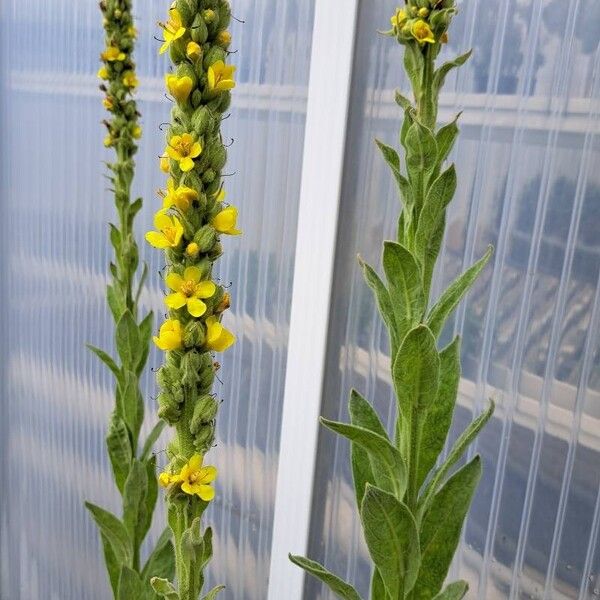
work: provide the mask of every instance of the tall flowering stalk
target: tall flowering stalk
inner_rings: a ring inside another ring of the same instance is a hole
[[[158,493],[155,458],[151,450],[165,423],[160,422],[140,445],[140,432],[144,417],[144,405],[140,387],[140,378],[147,362],[153,319],[152,313],[138,317],[138,302],[147,271],[147,266],[138,277],[139,256],[133,229],[135,217],[143,205],[141,198],[131,202],[131,186],[134,174],[134,156],[137,150],[136,140],[140,138],[139,113],[132,95],[138,84],[132,55],[137,34],[133,22],[130,0],[103,0],[100,4],[105,32],[106,47],[101,55],[102,66],[97,75],[104,81],[99,88],[106,94],[102,102],[111,115],[104,123],[108,132],[103,144],[115,151],[115,160],[108,165],[118,218],[118,224],[110,224],[110,240],[114,250],[114,260],[110,266],[112,280],[107,289],[107,301],[115,323],[115,341],[119,362],[97,347],[89,346],[115,376],[116,398],[107,433],[106,442],[115,482],[122,497],[122,519],[91,503],[86,504],[100,531],[108,574],[114,598],[119,600],[156,597],[150,586],[150,576],[160,573],[170,577],[174,571],[173,549],[167,532],[161,537],[145,564],[141,565],[140,548],[150,527]]]
[[[478,455],[458,469],[453,469],[493,413],[493,404],[459,436],[443,462],[439,460],[449,432],[455,408],[460,376],[460,338],[439,350],[438,344],[445,322],[491,258],[492,248],[433,302],[430,293],[432,276],[444,236],[447,208],[454,195],[457,183],[454,165],[446,166],[446,160],[458,135],[457,120],[437,128],[438,97],[448,73],[468,60],[470,51],[438,67],[435,63],[455,11],[454,0],[408,0],[392,17],[388,34],[405,47],[404,65],[413,89],[412,101],[397,92],[396,101],[405,113],[400,135],[404,166],[396,149],[377,142],[397,184],[402,204],[395,241],[383,242],[384,282],[371,266],[361,262],[365,278],[372,291],[390,336],[392,381],[398,405],[394,439],[390,437],[370,403],[355,390],[350,393],[350,425],[322,419],[322,424],[351,441],[351,459],[356,497],[364,535],[374,568],[370,596],[371,600],[459,600],[467,594],[467,582],[459,581],[442,588],[461,535],[462,527],[481,475],[481,461]],[[291,560],[325,583],[340,599],[357,600],[361,598],[354,588],[313,561],[292,555]]]
[[[215,494],[213,483],[217,475],[215,467],[204,465],[204,456],[214,444],[218,400],[211,392],[218,364],[214,361],[212,353],[226,351],[236,339],[221,323],[223,312],[229,307],[230,299],[224,288],[213,280],[213,265],[222,253],[221,236],[242,233],[236,228],[237,208],[226,205],[221,173],[228,156],[221,135],[221,120],[231,101],[230,91],[234,86],[234,67],[226,64],[231,37],[227,30],[231,17],[230,4],[224,0],[178,0],[171,5],[165,22],[160,24],[164,39],[159,53],[169,52],[174,68],[165,77],[166,90],[173,100],[170,128],[167,132],[165,153],[161,159],[161,168],[168,175],[164,191],[160,192],[163,202],[154,219],[155,231],[146,233],[146,240],[153,246],[165,251],[167,265],[165,273],[167,318],[154,342],[166,355],[157,375],[160,391],[158,398],[159,416],[174,428],[174,436],[167,449],[169,464],[158,480],[166,490],[167,511],[175,549],[177,590],[165,577],[156,577],[151,584],[157,593],[170,600],[197,600],[204,584],[203,569],[212,557],[212,529],[202,529],[201,517]],[[207,600],[215,597],[223,587],[219,585],[204,596]]]

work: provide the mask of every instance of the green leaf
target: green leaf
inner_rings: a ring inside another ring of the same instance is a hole
[[[407,170],[415,198],[415,205],[417,210],[417,214],[419,214],[424,201],[426,185],[429,178],[436,168],[438,151],[435,138],[430,130],[422,124],[415,120],[406,133],[405,145],[407,150],[406,157]]]
[[[116,329],[116,346],[124,368],[134,372],[138,363],[140,352],[140,336],[138,327],[130,311],[126,310],[118,321]]]
[[[117,227],[113,223],[109,223],[109,237],[116,254],[120,254],[120,250],[122,241],[121,233]]]
[[[423,499],[419,508],[419,513],[423,514],[427,511],[433,495],[437,492],[438,488],[448,472],[456,463],[460,459],[464,452],[487,423],[493,414],[495,407],[494,401],[490,401],[490,407],[484,412],[467,427],[453,445],[445,461],[435,472],[423,495]]]
[[[113,472],[116,484],[122,495],[124,487],[130,469],[132,458],[132,451],[129,434],[126,426],[122,418],[114,411],[111,416],[106,439],[107,449]]]
[[[404,66],[414,91],[415,97],[418,97],[421,90],[423,72],[424,70],[424,58],[420,48],[419,48],[417,44],[406,44],[405,47],[404,62]]]
[[[400,159],[398,153],[391,147],[376,139],[375,141],[388,165],[391,169],[401,194],[403,201],[406,206],[410,206],[412,202],[411,190],[408,180],[402,175],[400,165]]]
[[[377,461],[379,468],[373,472],[377,485],[402,497],[406,491],[407,479],[406,465],[399,451],[389,442],[387,438],[362,427],[336,422],[321,418],[321,423],[333,431],[345,437],[368,452],[371,459]]]
[[[153,589],[159,596],[168,600],[179,600],[179,596],[172,584],[166,579],[157,577],[153,577],[151,580],[151,585]]]
[[[137,572],[126,566],[122,566],[119,582],[117,600],[132,600],[141,598],[143,593],[143,584]]]
[[[138,528],[138,534],[140,542],[144,539],[150,528],[158,496],[158,481],[156,473],[156,457],[152,456],[147,461],[140,461],[145,467],[146,472],[147,488],[144,504],[144,509],[141,513]]]
[[[105,537],[110,546],[116,560],[120,564],[131,566],[132,551],[131,542],[124,524],[115,516],[111,513],[87,501],[85,505],[90,512],[100,530],[101,534]]]
[[[426,196],[422,211],[419,216],[415,240],[417,250],[420,260],[424,263],[428,257],[427,250],[433,237],[442,221],[447,206],[452,199],[456,190],[457,180],[455,166],[451,165],[448,169],[443,172],[432,184]]]
[[[378,309],[386,325],[389,332],[392,352],[392,356],[395,355],[399,342],[397,335],[397,329],[393,307],[389,292],[378,275],[371,266],[364,262],[359,258],[359,262],[363,269],[364,279],[373,292],[377,303]]]
[[[435,466],[437,460],[444,447],[451,425],[456,402],[460,373],[460,339],[458,335],[439,355],[440,361],[440,381],[436,401],[430,406],[426,417],[421,440],[419,461],[418,488],[422,485],[431,469]]]
[[[106,567],[111,587],[113,593],[113,597],[117,598],[120,573],[121,569],[121,564],[116,558],[109,541],[105,535],[101,534],[101,538]]]
[[[395,96],[395,100],[398,105],[405,111],[410,109],[414,109],[414,108],[411,101],[397,90],[396,89]]]
[[[139,303],[140,297],[143,290],[149,271],[148,265],[145,261],[143,264],[142,270],[134,300],[136,307]]]
[[[404,119],[402,123],[400,134],[400,142],[403,147],[407,150],[406,140],[408,132],[411,127],[415,121],[416,116],[416,112],[413,108],[409,108],[405,110]]]
[[[420,533],[422,561],[413,595],[415,600],[428,600],[433,597],[441,590],[458,545],[465,517],[468,511],[475,491],[481,476],[481,459],[477,455],[473,460],[454,474],[434,497],[421,525]]]
[[[117,380],[120,381],[121,377],[121,370],[112,357],[102,350],[90,344],[86,344],[87,348],[93,352],[112,372]]]
[[[166,425],[166,421],[159,420],[156,425],[155,425],[146,439],[140,456],[140,460],[145,461],[149,456],[151,452],[154,445],[160,436]]]
[[[225,589],[225,585],[220,585],[215,587],[211,590],[204,596],[202,600],[214,600],[219,593]]]
[[[160,537],[157,541],[152,552],[148,558],[142,570],[141,576],[145,580],[155,577],[162,579],[172,579],[175,573],[175,560],[173,548],[171,540],[171,531],[169,527],[166,527]]]
[[[145,504],[148,487],[147,474],[145,465],[138,460],[134,459],[125,485],[123,497],[123,520],[128,533],[131,540],[135,540],[138,544],[141,542],[140,529],[144,523],[146,518],[146,506]]]
[[[420,321],[425,309],[425,299],[423,293],[420,270],[412,254],[403,246],[395,242],[385,241],[383,253],[383,265],[388,283],[390,299],[394,312],[396,324],[396,336],[399,341],[403,340],[405,335],[414,325]]]
[[[356,443],[351,443],[351,461],[358,511],[360,509],[367,483],[375,484],[375,478],[373,472],[378,466],[377,460],[373,464],[367,451]],[[349,410],[352,424],[369,430],[389,440],[387,433],[376,412],[369,402],[360,395],[354,388],[350,393]]]
[[[125,299],[123,295],[117,286],[109,285],[108,284],[106,292],[107,301],[115,322],[118,322],[127,309]]]
[[[139,377],[143,371],[146,364],[149,353],[153,327],[154,317],[153,312],[149,312],[139,325],[139,334],[140,344],[138,361],[135,372]]]
[[[453,147],[459,132],[457,124],[458,119],[462,113],[459,113],[452,122],[440,128],[436,135],[436,139],[438,150],[438,155],[437,160],[440,165],[447,159]]]
[[[445,78],[451,70],[464,64],[468,60],[472,53],[472,49],[459,56],[453,60],[445,63],[434,72],[433,83],[434,91],[439,91],[445,83]]]
[[[361,510],[361,516],[365,539],[372,559],[381,576],[387,591],[393,599],[403,598],[414,586],[420,563],[419,536],[415,520],[407,507],[394,496],[375,487],[367,486]]]
[[[303,569],[315,577],[328,586],[330,590],[343,600],[361,600],[360,596],[352,586],[330,572],[317,562],[310,560],[306,558],[289,554],[289,558],[291,562]]]
[[[406,414],[414,410],[421,411],[427,409],[436,399],[438,390],[440,361],[436,346],[435,339],[428,328],[424,325],[418,325],[406,335],[394,362],[392,374],[396,393],[402,414]]]
[[[390,597],[385,588],[383,581],[379,572],[377,568],[374,568],[371,583],[371,600],[390,600]]]
[[[452,283],[442,295],[431,310],[427,318],[427,323],[435,337],[439,337],[442,331],[447,318],[454,310],[461,300],[477,279],[482,270],[487,264],[493,253],[493,247],[489,246],[484,256]]]
[[[436,261],[440,251],[444,236],[446,221],[446,215],[443,213],[437,228],[427,243],[424,251],[423,280],[424,292],[427,298],[429,295],[431,282]]]
[[[435,596],[433,600],[462,600],[466,595],[468,591],[469,587],[467,582],[461,580],[450,584],[441,592]]]
[[[137,446],[137,442],[144,415],[144,405],[142,396],[139,387],[139,381],[137,375],[128,370],[123,371],[122,383],[117,386],[117,410],[127,426],[130,432],[134,448]]]

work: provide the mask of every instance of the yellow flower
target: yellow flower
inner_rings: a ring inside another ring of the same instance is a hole
[[[114,106],[113,100],[112,97],[108,96],[104,98],[103,97],[102,103],[104,107],[108,110],[112,110]]]
[[[192,259],[197,257],[199,253],[199,247],[197,243],[193,242],[191,242],[186,248],[185,252],[188,257],[192,258]]]
[[[169,273],[165,279],[166,284],[174,292],[165,297],[165,304],[172,309],[179,309],[187,305],[188,312],[194,317],[200,317],[206,312],[207,306],[202,300],[213,296],[216,291],[216,285],[211,281],[201,281],[202,271],[197,267],[189,267],[185,269],[183,276],[173,272]]]
[[[142,128],[138,125],[136,125],[133,129],[132,133],[132,137],[135,139],[140,139],[142,135]]]
[[[215,316],[211,316],[206,320],[207,330],[206,342],[205,343],[208,349],[219,352],[223,352],[235,343],[235,336],[222,325]]]
[[[231,65],[227,65],[222,61],[217,61],[208,68],[208,84],[209,90],[219,92],[229,90],[235,87],[235,82],[233,77],[236,67]]]
[[[146,241],[156,248],[164,249],[167,248],[174,248],[178,246],[183,235],[183,227],[181,223],[176,217],[167,215],[164,210],[155,213],[154,224],[158,231],[147,232],[145,236]]]
[[[154,335],[153,340],[158,348],[164,351],[170,351],[180,349],[183,345],[183,333],[181,323],[177,320],[167,319],[160,328],[158,337]]]
[[[215,497],[215,489],[209,485],[217,478],[217,469],[212,466],[203,467],[203,457],[199,454],[195,454],[190,459],[182,468],[179,474],[173,475],[166,473],[162,473],[158,480],[163,487],[173,484],[180,484],[182,491],[189,495],[196,495],[206,502],[210,502]]]
[[[118,61],[122,61],[126,59],[126,54],[117,47],[113,46],[109,46],[101,55],[102,59],[108,62]]]
[[[122,81],[124,86],[132,89],[136,88],[139,84],[136,74],[132,71],[128,71],[123,74]]]
[[[136,27],[132,25],[128,28],[127,32],[131,37],[136,38],[137,38],[138,34],[138,31]]]
[[[165,173],[169,173],[170,167],[170,161],[168,156],[164,155],[160,157],[160,170]]]
[[[225,190],[222,186],[217,193],[213,196],[215,202],[222,202],[224,201],[226,197],[226,192]]]
[[[224,46],[228,46],[231,42],[232,41],[232,37],[230,32],[226,30],[222,30],[217,36],[217,43]]]
[[[400,28],[407,21],[408,17],[406,11],[402,9],[398,9],[396,14],[392,16],[390,20],[393,28]]]
[[[186,30],[183,24],[181,16],[179,12],[176,8],[171,8],[169,12],[169,20],[165,23],[159,23],[163,30],[165,41],[160,48],[159,53],[162,54],[168,50],[172,42],[180,38],[185,34]]]
[[[184,213],[189,209],[191,202],[198,199],[199,195],[197,191],[186,186],[180,186],[175,189],[175,181],[170,177],[167,181],[167,193],[160,192],[162,196],[164,193],[163,209],[167,209],[174,206]]]
[[[181,171],[188,172],[194,168],[194,163],[193,159],[199,156],[203,150],[200,142],[194,140],[191,134],[185,133],[182,135],[176,135],[171,138],[166,148],[167,155],[172,159],[178,161]]]
[[[165,81],[167,89],[172,96],[179,102],[185,102],[189,96],[193,86],[193,80],[188,76],[178,77],[172,74],[165,74]]]
[[[202,49],[200,45],[193,41],[190,41],[186,47],[186,54],[190,59],[195,61],[201,58],[202,54]]]
[[[411,32],[413,36],[420,44],[426,43],[435,43],[434,35],[431,29],[427,23],[421,19],[417,19],[412,25]]]
[[[242,233],[240,230],[236,229],[237,216],[238,214],[237,208],[230,206],[221,211],[213,218],[211,223],[218,232],[230,235],[238,235]]]
[[[112,146],[114,141],[111,135],[110,134],[106,136],[103,141],[104,146],[108,148],[108,147]]]
[[[106,80],[109,78],[109,73],[107,68],[103,66],[99,69],[97,73],[97,77],[101,79]]]
[[[425,18],[429,15],[429,9],[425,7],[423,7],[418,10],[418,16]]]

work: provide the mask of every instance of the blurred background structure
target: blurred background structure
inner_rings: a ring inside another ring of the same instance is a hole
[[[451,575],[470,580],[472,599],[600,599],[600,6],[597,0],[462,0],[445,56],[474,47],[474,58],[450,78],[442,96],[440,120],[447,121],[463,109],[461,136],[451,158],[457,162],[459,184],[435,286],[438,291],[494,243],[496,255],[481,281],[459,309],[445,339],[459,332],[463,337],[463,381],[454,435],[493,396],[498,412],[471,452],[481,452],[486,468]],[[0,3],[0,276],[2,280],[0,370],[0,597],[13,600],[105,600],[109,595],[97,533],[82,505],[83,498],[118,509],[102,438],[112,401],[111,378],[83,344],[110,347],[112,329],[103,298],[109,254],[106,223],[114,214],[102,163],[111,156],[102,146],[104,113],[95,75],[103,39],[97,5],[81,0],[6,0]],[[218,495],[209,512],[217,540],[210,581],[227,583],[226,600],[264,600],[268,593],[275,496],[279,451],[294,266],[304,256],[295,243],[300,205],[306,115],[309,78],[315,4],[343,0],[234,0],[233,38],[239,83],[224,134],[232,139],[227,181],[228,199],[239,207],[244,237],[227,241],[220,277],[231,284],[233,304],[227,319],[240,341],[223,359],[218,444],[211,458],[221,472]],[[375,136],[395,145],[401,114],[393,99],[394,88],[408,89],[401,67],[401,49],[375,31],[385,27],[396,5],[387,0],[351,1],[358,11],[340,198],[321,198],[340,205],[322,397],[314,399],[327,417],[344,418],[349,388],[358,387],[392,421],[388,347],[372,298],[355,262],[357,252],[378,266],[381,239],[392,234],[398,207],[394,184],[372,141]],[[312,499],[308,553],[367,593],[369,573],[355,512],[346,442],[323,430],[319,436],[315,481],[304,484]],[[155,191],[165,183],[157,165],[164,141],[158,127],[168,119],[170,104],[164,95],[163,76],[169,61],[157,56],[156,21],[164,17],[168,1],[137,2],[139,90],[143,129],[135,188],[145,201],[139,239],[160,203]],[[159,253],[143,248],[152,273],[142,301],[163,314]],[[304,600],[334,598],[313,581],[305,581]],[[154,419],[154,374],[147,372],[148,430]]]

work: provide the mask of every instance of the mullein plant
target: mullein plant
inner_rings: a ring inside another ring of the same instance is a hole
[[[383,242],[384,282],[372,267],[361,261],[363,272],[389,332],[393,386],[398,405],[394,439],[390,438],[373,406],[354,389],[349,400],[350,425],[322,419],[322,424],[351,441],[351,460],[356,498],[364,536],[373,565],[370,599],[375,600],[458,600],[465,596],[469,586],[462,580],[443,587],[461,536],[463,525],[482,472],[480,456],[455,469],[465,451],[493,414],[494,403],[467,427],[451,447],[444,461],[441,457],[454,415],[460,376],[460,338],[439,349],[439,339],[446,321],[492,256],[492,248],[433,302],[431,298],[431,280],[444,236],[447,208],[455,193],[457,181],[454,165],[445,165],[458,133],[457,120],[437,128],[438,98],[448,72],[468,61],[470,51],[438,67],[435,60],[448,37],[448,28],[456,10],[453,0],[408,0],[391,18],[392,28],[385,33],[404,46],[404,66],[412,86],[413,101],[397,92],[396,101],[405,113],[399,139],[404,166],[396,149],[377,142],[398,186],[402,206],[395,240]],[[353,587],[311,560],[291,555],[292,561],[325,583],[340,599],[357,600],[361,597]]]
[[[144,404],[139,383],[148,358],[153,322],[152,312],[139,317],[139,298],[147,273],[146,265],[140,273],[138,251],[134,233],[134,220],[142,205],[142,198],[131,201],[131,186],[134,174],[134,156],[137,150],[136,142],[140,137],[139,115],[133,95],[138,83],[132,57],[137,33],[133,23],[131,0],[103,0],[100,4],[105,32],[106,47],[101,55],[102,66],[97,75],[103,81],[99,88],[105,93],[103,103],[111,118],[103,122],[108,131],[103,145],[114,150],[115,160],[107,165],[118,217],[118,224],[110,224],[110,241],[114,250],[114,260],[110,265],[111,281],[107,288],[107,302],[115,324],[115,342],[118,360],[96,347],[88,346],[112,372],[115,379],[115,406],[110,419],[106,440],[107,449],[115,482],[122,499],[122,518],[92,503],[85,503],[99,529],[111,588],[116,600],[148,599],[157,598],[150,585],[150,577],[159,574],[169,578],[174,572],[173,550],[167,528],[142,566],[140,549],[150,527],[157,499],[156,462],[152,449],[165,423],[159,422],[144,441],[140,440],[140,432],[144,418]]]
[[[227,156],[221,133],[221,123],[231,101],[235,67],[226,64],[232,37],[227,28],[231,19],[230,4],[225,0],[178,0],[170,6],[166,21],[160,24],[164,40],[159,52],[169,54],[174,67],[165,76],[166,90],[173,102],[170,125],[166,134],[166,148],[159,165],[167,176],[164,190],[159,192],[163,204],[154,217],[155,230],[146,234],[147,243],[165,251],[166,264],[164,280],[167,290],[164,300],[169,313],[153,342],[165,353],[164,362],[157,372],[159,416],[173,428],[174,435],[167,448],[168,464],[158,480],[166,490],[167,515],[175,550],[176,586],[159,573],[151,582],[156,593],[170,600],[197,600],[204,587],[204,570],[212,556],[212,529],[202,525],[202,516],[215,494],[213,483],[218,475],[215,467],[205,465],[204,457],[214,444],[216,419],[219,402],[211,390],[219,367],[212,353],[226,351],[235,341],[234,335],[221,324],[222,315],[230,306],[230,296],[213,278],[214,263],[222,254],[221,236],[241,234],[236,225],[238,209],[225,203],[222,175]],[[202,597],[206,600],[214,598],[224,587],[218,585]]]

